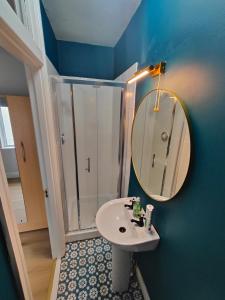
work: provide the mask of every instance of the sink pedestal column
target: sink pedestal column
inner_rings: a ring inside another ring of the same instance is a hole
[[[125,251],[116,246],[112,245],[112,288],[114,292],[123,292],[128,290],[131,268],[131,263],[132,253],[127,251]]]

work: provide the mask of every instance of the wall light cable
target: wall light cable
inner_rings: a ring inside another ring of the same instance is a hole
[[[161,96],[159,88],[161,76],[161,74],[159,74],[157,86],[156,91],[157,89],[156,98],[156,99],[153,111],[155,112],[159,112],[160,108],[159,106],[160,104],[160,96]]]

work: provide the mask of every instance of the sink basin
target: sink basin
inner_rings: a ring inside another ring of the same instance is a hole
[[[132,261],[132,252],[137,252],[153,250],[157,247],[160,239],[158,234],[152,225],[151,232],[146,231],[145,227],[140,227],[130,221],[133,217],[133,212],[124,206],[125,204],[129,204],[131,199],[134,199],[134,196],[129,198],[123,198],[112,200],[104,204],[98,211],[96,217],[96,225],[99,232],[105,239],[112,243],[112,287],[115,292],[123,292],[128,290]]]
[[[151,233],[146,232],[145,227],[140,227],[135,224],[130,222],[133,217],[132,211],[124,207],[125,204],[129,204],[130,199],[133,199],[134,197],[130,198],[123,198],[112,200],[103,205],[98,211],[96,217],[96,225],[99,232],[103,237],[114,245],[126,251],[135,252],[139,252],[153,250],[157,247],[160,239],[158,234],[152,225]]]

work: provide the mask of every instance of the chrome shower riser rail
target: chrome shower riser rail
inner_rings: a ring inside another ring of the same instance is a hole
[[[76,77],[58,76],[50,76],[54,83],[58,83],[77,84],[91,85],[102,86],[107,86],[120,87],[124,88],[127,86],[127,82],[108,80],[101,79],[83,78]]]

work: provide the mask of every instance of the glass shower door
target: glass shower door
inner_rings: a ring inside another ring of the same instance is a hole
[[[98,208],[107,201],[114,199],[120,196],[121,174],[121,170],[122,158],[121,154],[122,144],[121,145],[122,138],[121,134],[122,130],[121,109],[121,88],[106,86],[97,86],[74,84],[73,89],[75,132],[78,182],[78,199],[80,229],[95,228],[95,218]]]
[[[95,214],[98,208],[97,195],[97,120],[96,89],[88,85],[80,85],[78,84],[73,86],[74,104],[74,112],[76,140],[77,171],[78,173],[78,208],[80,224],[80,229],[83,229],[95,227]]]
[[[62,163],[61,167],[63,172],[63,178],[61,178],[61,186],[65,193],[64,198],[65,196],[66,200],[63,204],[67,230],[70,231],[79,230],[78,202],[78,196],[77,194],[78,190],[77,185],[76,162],[75,150],[74,129],[73,102],[71,95],[71,84],[58,83],[56,84],[57,100],[58,126],[59,126],[60,134],[61,153]]]
[[[97,138],[98,142],[98,208],[108,201],[120,197],[121,181],[121,171],[122,157],[121,153],[122,147],[122,124],[121,107],[122,103],[121,92],[121,88],[103,86],[97,89],[97,106],[98,134]]]

